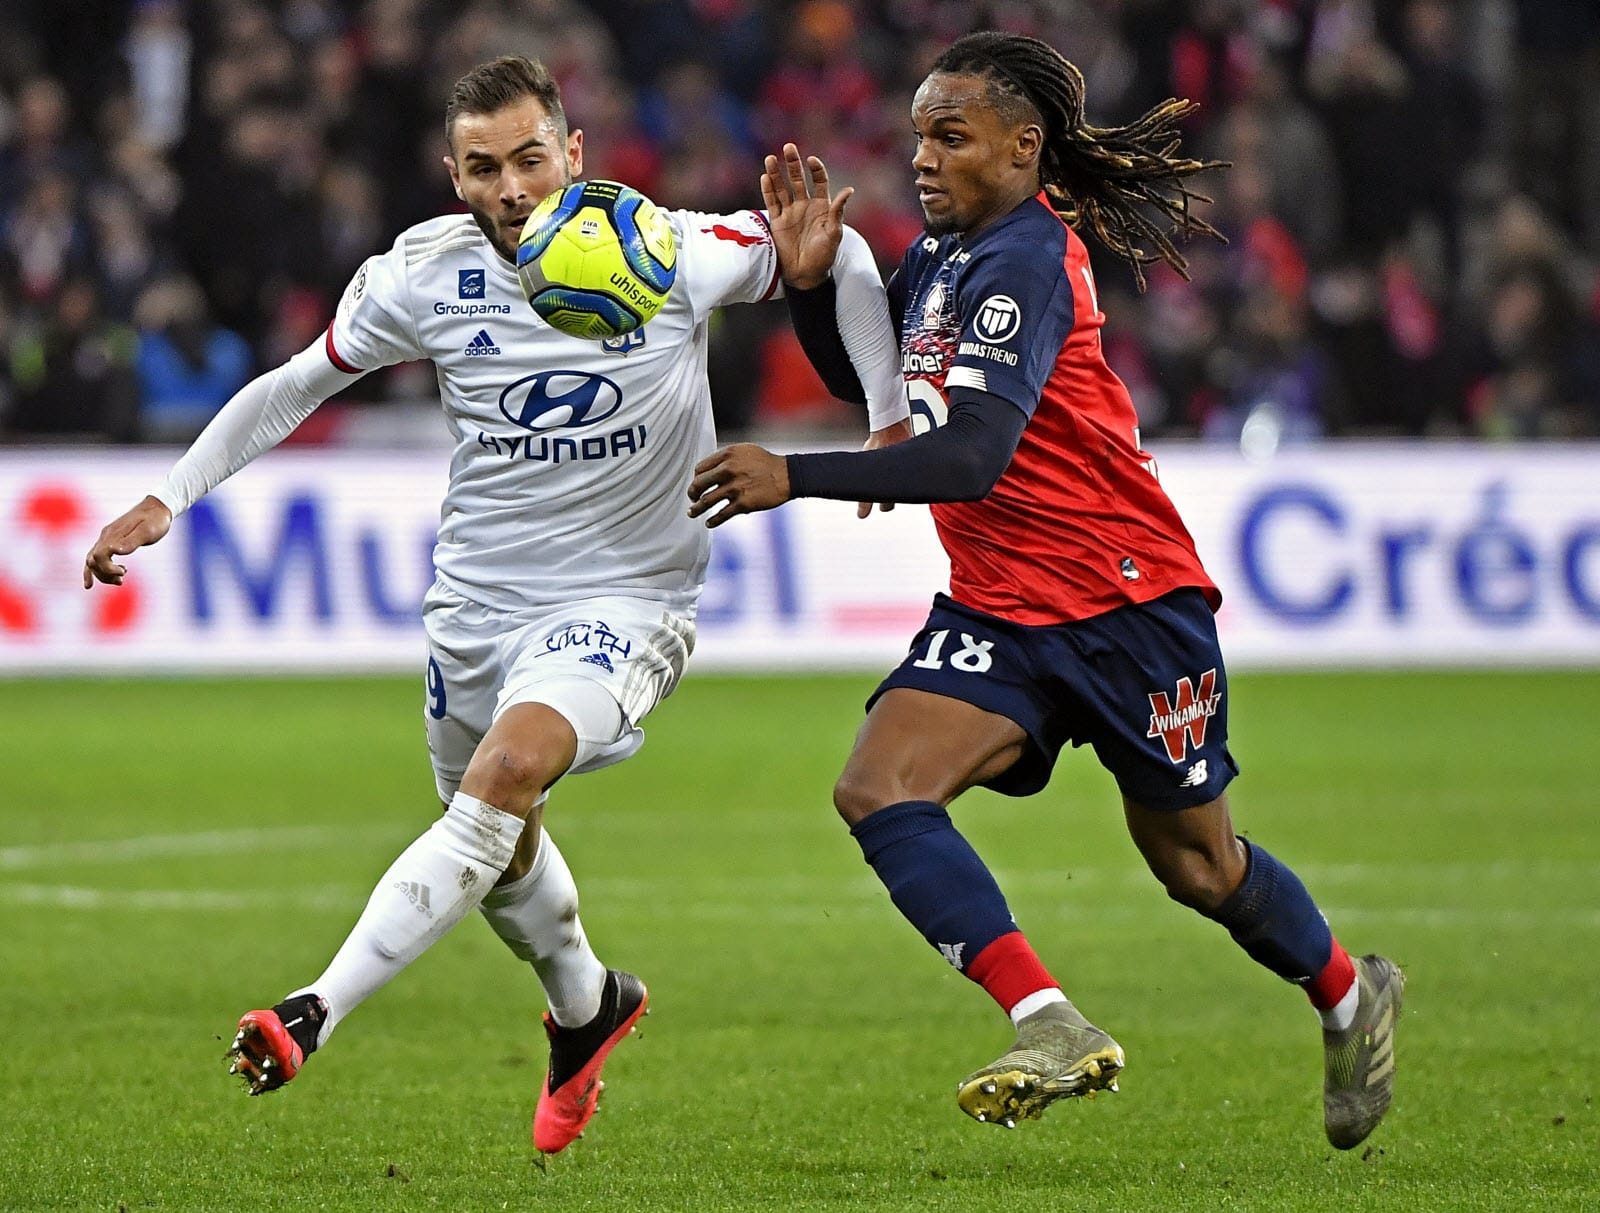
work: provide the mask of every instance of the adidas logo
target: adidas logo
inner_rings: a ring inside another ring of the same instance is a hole
[[[407,896],[417,910],[431,918],[434,916],[430,906],[430,888],[415,881],[397,881],[393,887]]]
[[[472,339],[465,348],[464,353],[469,357],[499,355],[503,352],[497,345],[485,329],[481,329]]]
[[[609,673],[614,672],[614,666],[610,659],[603,653],[595,652],[581,657],[580,662],[594,664],[603,668]]]

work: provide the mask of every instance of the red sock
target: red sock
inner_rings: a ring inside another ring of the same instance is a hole
[[[1357,978],[1352,960],[1335,938],[1329,960],[1322,970],[1304,987],[1313,1006],[1319,1011],[1325,1011],[1335,1007],[1346,995]]]
[[[982,986],[1007,1014],[1027,996],[1044,989],[1059,988],[1059,984],[1046,969],[1020,931],[1013,931],[998,937],[980,951],[965,968],[965,975]]]

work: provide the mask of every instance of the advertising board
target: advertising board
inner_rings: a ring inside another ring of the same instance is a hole
[[[1511,448],[1432,444],[1310,447],[1255,464],[1220,448],[1177,447],[1160,455],[1160,471],[1225,599],[1218,621],[1231,665],[1277,667],[1557,664],[1600,665],[1600,448],[1585,446]],[[270,453],[179,518],[167,541],[131,556],[124,587],[81,589],[82,558],[100,527],[160,480],[173,452],[53,449],[0,451],[0,513],[8,538],[0,548],[0,673],[421,670],[419,603],[431,577],[431,547],[446,460],[428,452],[376,453],[292,448]],[[882,669],[900,658],[948,571],[925,508],[904,506],[861,522],[848,503],[802,501],[715,531],[695,664],[698,669]]]

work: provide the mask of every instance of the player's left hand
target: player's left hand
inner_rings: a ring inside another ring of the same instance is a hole
[[[721,448],[696,465],[695,475],[687,491],[691,501],[688,513],[691,518],[699,517],[721,504],[723,508],[706,519],[706,527],[715,528],[736,515],[776,508],[791,498],[786,460],[754,444],[740,443]]]
[[[877,430],[872,431],[863,445],[863,450],[873,450],[893,445],[914,437],[914,432],[910,419],[907,418]],[[874,507],[872,502],[859,502],[857,508],[858,518],[863,519],[869,517]],[[895,502],[880,502],[877,508],[882,512],[889,512],[895,508]]]
[[[782,160],[773,155],[766,156],[760,184],[784,284],[797,289],[813,289],[828,279],[842,238],[844,209],[854,190],[848,186],[832,197],[826,168],[818,156],[802,157],[795,143],[784,144]]]

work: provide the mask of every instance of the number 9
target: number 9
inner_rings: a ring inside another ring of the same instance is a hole
[[[426,673],[426,687],[429,700],[428,711],[434,720],[442,720],[446,714],[446,691],[442,672],[436,660],[430,656]]]

